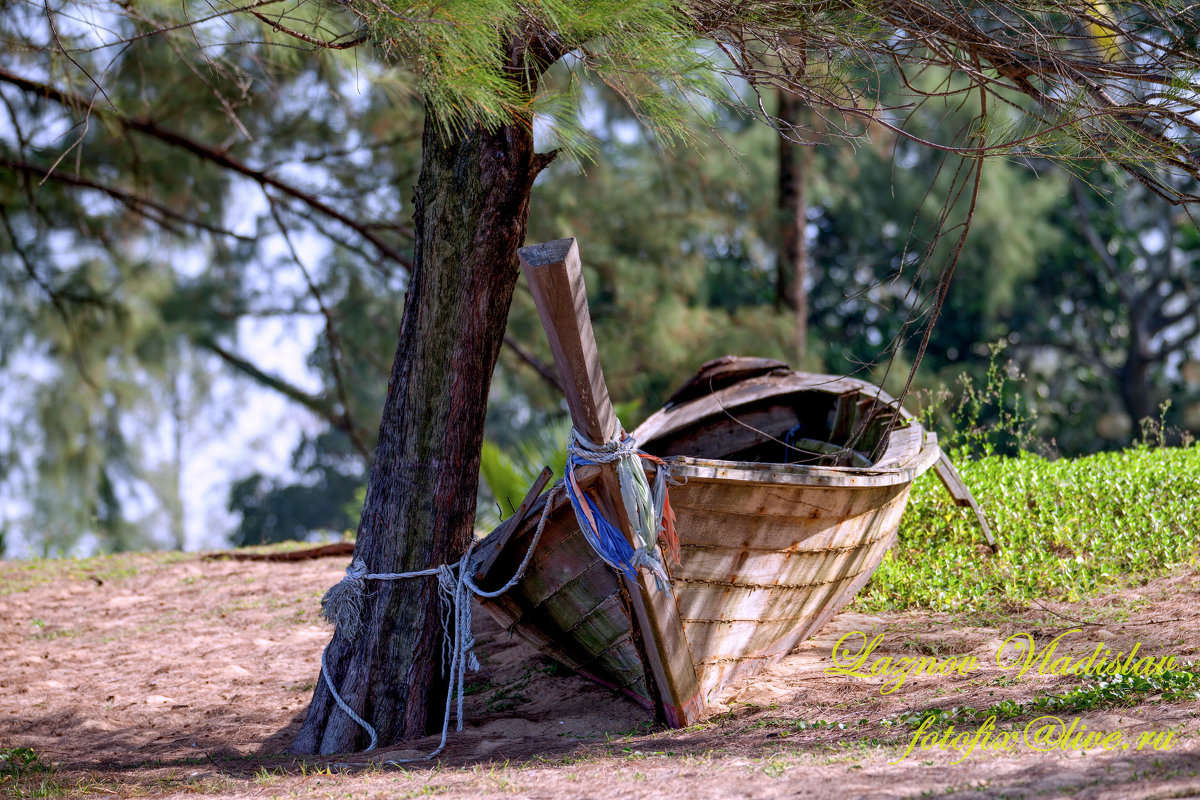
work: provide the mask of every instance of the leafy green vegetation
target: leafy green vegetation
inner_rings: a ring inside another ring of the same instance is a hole
[[[941,611],[978,612],[1010,603],[1049,599],[1073,601],[1133,581],[1161,575],[1180,565],[1195,562],[1200,551],[1200,508],[1195,501],[1200,484],[1200,445],[1183,448],[1150,448],[1144,446],[1071,460],[1052,461],[1026,452],[1016,457],[988,456],[976,461],[959,461],[958,468],[992,525],[1002,549],[998,555],[988,555],[975,519],[966,509],[956,507],[931,471],[916,482],[900,528],[899,540],[857,602],[857,609],[870,612],[923,608]]]
[[[0,794],[6,797],[19,798],[46,797],[56,797],[65,793],[64,787],[54,778],[52,765],[33,749],[26,747],[0,748]]]
[[[39,756],[32,748],[23,747],[0,749],[0,775],[17,776],[24,773],[49,771],[52,767]]]
[[[541,149],[565,148],[534,188],[528,241],[580,236],[594,321],[612,397],[640,404],[626,425],[651,412],[703,360],[728,353],[783,358],[799,368],[866,375],[895,393],[906,377],[931,274],[918,263],[939,264],[957,245],[948,232],[966,214],[958,173],[944,151],[972,129],[989,138],[1028,134],[1014,108],[978,126],[976,99],[914,104],[903,123],[913,141],[877,129],[868,148],[840,147],[855,131],[828,129],[816,114],[800,127],[810,155],[802,176],[811,283],[806,324],[789,308],[787,255],[781,250],[781,184],[783,152],[777,131],[757,118],[781,113],[781,95],[735,90],[724,54],[696,47],[691,11],[672,3],[474,0],[413,4],[399,17],[374,0],[300,5],[288,11],[287,28],[337,47],[299,48],[276,22],[242,13],[194,33],[186,23],[212,11],[205,3],[153,4],[146,19],[113,2],[104,30],[82,23],[50,33],[51,13],[20,3],[0,15],[7,71],[25,77],[4,87],[15,141],[32,142],[38,130],[81,126],[74,177],[58,186],[60,149],[3,147],[7,166],[0,178],[0,265],[4,283],[0,365],[12,412],[0,426],[0,480],[29,503],[0,510],[0,553],[43,556],[184,545],[184,466],[240,402],[220,399],[231,375],[287,398],[325,421],[298,442],[285,477],[282,462],[230,473],[229,509],[241,518],[232,545],[316,537],[356,528],[414,246],[409,202],[420,167],[422,115],[428,103],[444,127],[535,114]],[[988,165],[949,293],[913,386],[956,390],[963,373],[980,373],[990,339],[1009,337],[1042,435],[1070,454],[1128,445],[1147,409],[1171,398],[1171,426],[1200,431],[1199,361],[1161,369],[1186,353],[1195,332],[1175,317],[1200,262],[1200,241],[1190,218],[1137,184],[1080,163],[1080,186],[1096,187],[1105,201],[1072,191],[1067,174],[998,159]],[[965,91],[967,80],[923,64],[919,75],[890,75],[817,43],[826,34],[845,44],[889,41],[870,8],[850,5],[838,13],[740,7],[739,36],[797,26],[816,97],[868,80],[882,107],[908,105],[911,92]],[[507,453],[563,415],[551,357],[530,295],[517,292],[490,397],[488,437]],[[320,387],[306,390],[253,352],[261,326],[301,323],[320,316],[326,329],[308,353]],[[543,25],[570,50],[529,96],[509,80],[498,29],[524,36]],[[529,481],[508,479],[504,457],[484,453],[488,465],[484,530],[512,510]],[[242,208],[238,199],[265,189],[253,175],[268,174],[286,201]],[[287,233],[324,242],[300,258],[282,257]],[[158,119],[171,136],[129,135],[132,119]],[[106,76],[104,107],[79,102],[100,73]],[[60,41],[77,69],[59,73],[47,41]],[[133,202],[96,204],[87,194],[110,186]],[[1142,361],[1129,362],[1134,340],[1152,344]],[[236,205],[245,227],[227,232],[224,222]],[[105,125],[83,125],[83,108],[105,117]],[[146,203],[187,212],[162,219]],[[227,157],[249,171],[223,174]],[[32,178],[42,195],[31,204],[26,184]],[[797,325],[808,328],[806,347],[797,347]],[[241,135],[228,139],[233,108]]]

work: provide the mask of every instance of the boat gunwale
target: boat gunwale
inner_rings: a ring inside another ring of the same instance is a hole
[[[681,455],[663,458],[671,467],[673,476],[689,479],[754,484],[849,488],[868,488],[910,483],[932,466],[940,455],[936,434],[927,430],[891,396],[873,384],[852,377],[791,371],[785,374],[773,373],[743,380],[718,390],[657,411],[631,433],[638,443],[647,443],[682,430],[724,410],[804,392],[815,392],[836,397],[854,391],[883,405],[899,409],[900,425],[889,432],[888,445],[875,464],[893,462],[889,466],[849,467],[816,466],[775,462],[751,462]],[[695,414],[696,404],[717,404],[711,413]],[[915,429],[922,431],[919,444],[901,434]]]
[[[915,418],[897,400],[877,386],[866,381],[846,376],[790,371],[782,374],[778,372],[748,378],[717,390],[709,394],[692,398],[682,403],[661,408],[644,421],[633,433],[639,441],[645,441],[676,432],[703,419],[708,414],[689,418],[681,413],[691,406],[716,400],[718,404],[717,413],[727,404],[721,402],[723,397],[737,398],[732,405],[742,405],[796,392],[813,392],[837,396],[852,391],[857,391],[885,406],[900,409],[900,419],[909,420]],[[762,393],[754,393],[754,389],[762,389]]]
[[[705,459],[687,456],[674,456],[663,459],[670,466],[672,478],[710,482],[825,488],[869,488],[911,483],[933,465],[941,454],[935,435],[925,430],[925,442],[917,453],[900,465],[881,468],[841,467],[824,467],[773,462],[747,462],[716,459]]]
[[[703,459],[686,456],[673,456],[663,459],[670,469],[672,479],[682,479],[686,481],[783,486],[799,488],[835,488],[868,489],[910,484],[933,465],[942,454],[934,433],[925,431],[925,441],[919,452],[902,465],[882,468],[836,467],[821,467],[773,462],[745,462],[717,459]],[[536,527],[547,496],[544,492],[518,529],[530,530]],[[552,515],[570,503],[564,491],[553,498]],[[490,534],[479,541],[481,547],[491,538]],[[649,470],[658,468],[647,464],[645,468]]]
[[[637,442],[651,444],[725,412],[735,419],[739,409],[772,401],[785,402],[789,395],[808,393],[850,398],[873,424],[899,409],[895,426],[887,430],[886,448],[872,466],[821,466],[799,463],[755,462],[681,455],[664,458],[672,477],[683,483],[695,483],[704,498],[696,497],[679,508],[720,504],[723,496],[708,484],[724,484],[738,496],[756,486],[778,487],[791,498],[804,498],[806,492],[840,491],[847,494],[888,488],[886,501],[880,493],[859,496],[874,504],[872,520],[902,494],[901,511],[907,503],[908,487],[942,456],[937,437],[880,388],[861,380],[837,376],[777,372],[740,381],[708,394],[660,409],[632,432]],[[872,525],[852,546],[810,551],[815,558],[827,559],[834,555],[844,562],[837,577],[814,580],[822,571],[813,572],[813,580],[795,584],[746,584],[732,581],[729,587],[808,598],[801,607],[815,606],[806,614],[784,621],[797,627],[764,647],[762,643],[734,658],[706,657],[692,663],[706,703],[714,691],[737,675],[755,673],[765,662],[776,660],[826,622],[871,576],[897,536],[895,526],[885,529]],[[569,528],[574,522],[567,494],[542,493],[505,537],[485,536],[476,552],[529,545],[544,510]],[[624,638],[620,635],[603,650],[571,668],[651,709],[655,705],[622,683],[629,679],[624,669],[609,675],[604,670],[617,669],[604,661]],[[717,630],[730,625],[762,623],[767,620],[695,618],[683,621]],[[677,601],[685,583],[713,587],[719,582],[673,575],[671,593]],[[561,634],[567,637],[612,598],[605,598]],[[564,586],[531,606],[536,610],[548,604]],[[507,630],[517,632],[526,616],[514,617]],[[649,685],[650,673],[643,660],[642,679]],[[599,556],[581,571],[588,571],[600,563]],[[587,482],[583,467],[576,475],[585,486]],[[660,467],[644,461],[648,473]],[[629,618],[631,633],[638,628],[635,619]],[[546,566],[545,553],[533,560]]]
[[[936,462],[941,453],[936,434],[923,428],[908,411],[900,406],[900,417],[906,425],[890,431],[888,447],[880,457],[879,463],[899,456],[897,435],[916,428],[922,431],[922,440],[913,453],[903,455],[900,463],[885,467],[839,467],[769,462],[749,462],[679,455],[662,459],[670,466],[672,478],[688,481],[787,486],[799,488],[840,488],[867,489],[910,484]],[[799,392],[814,391],[836,395],[857,390],[885,405],[895,405],[895,399],[872,384],[851,377],[793,372],[782,375],[775,373],[744,380],[717,391],[656,412],[631,433],[637,442],[641,442],[674,432],[698,421],[694,419],[672,427],[667,418],[694,403],[721,399],[719,395],[746,391],[747,384],[765,389],[761,394],[738,400],[736,406]],[[549,493],[542,493],[519,526],[519,530],[532,530],[536,525]],[[551,515],[570,502],[561,491],[554,499]],[[648,439],[639,434],[653,424],[658,427]],[[491,538],[490,534],[479,541],[480,547],[486,547]]]

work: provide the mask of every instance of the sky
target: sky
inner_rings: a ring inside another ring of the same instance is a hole
[[[236,480],[257,472],[270,476],[284,477],[294,474],[290,467],[291,453],[304,433],[317,434],[326,424],[306,409],[272,391],[257,386],[247,379],[223,377],[214,388],[214,405],[232,412],[231,423],[216,430],[193,431],[185,449],[184,487],[185,529],[188,550],[224,547],[239,518],[228,510],[229,489]],[[298,387],[315,392],[321,387],[314,373],[304,365],[321,327],[311,318],[294,321],[266,320],[241,320],[239,334],[241,350],[266,372],[281,376]]]

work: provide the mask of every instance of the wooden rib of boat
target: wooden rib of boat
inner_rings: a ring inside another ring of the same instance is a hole
[[[726,357],[705,365],[667,404],[632,433],[642,450],[665,459],[677,484],[669,490],[681,547],[680,563],[670,565],[670,592],[656,591],[651,580],[622,578],[595,554],[582,533],[565,494],[555,496],[541,540],[519,584],[483,604],[502,625],[563,664],[656,710],[671,725],[687,725],[702,714],[707,701],[732,678],[753,672],[795,648],[845,606],[869,579],[893,543],[913,480],[934,465],[961,504],[970,497],[937,446],[937,440],[876,386],[852,378],[794,372],[778,361]],[[514,574],[531,543],[546,501],[538,485],[517,514],[481,542],[480,588],[496,588]],[[562,352],[555,346],[556,361],[595,362],[595,371],[563,369],[565,386],[604,387],[593,352]],[[522,253],[522,262],[536,261],[579,269],[573,239],[546,253]],[[575,472],[580,484],[603,494],[604,469],[590,465]],[[581,285],[559,287],[578,311]],[[577,428],[589,411],[571,408]],[[590,339],[590,322],[579,322],[584,343]]]

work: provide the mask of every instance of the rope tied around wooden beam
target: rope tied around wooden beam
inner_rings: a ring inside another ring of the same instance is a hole
[[[456,730],[462,731],[465,671],[479,669],[472,631],[472,595],[490,599],[506,592],[520,581],[544,532],[557,493],[565,489],[583,533],[598,557],[619,573],[635,578],[639,567],[649,569],[662,591],[670,591],[670,581],[659,546],[660,539],[677,564],[680,552],[667,486],[676,484],[665,461],[638,449],[634,440],[617,423],[618,437],[597,446],[573,427],[568,441],[566,478],[549,489],[534,536],[515,574],[499,589],[485,592],[476,585],[474,575],[479,566],[474,553],[475,541],[458,562],[404,573],[371,573],[362,558],[354,558],[342,580],[329,589],[321,600],[321,615],[334,626],[336,631],[352,641],[361,633],[367,581],[394,581],[436,576],[443,613],[443,665],[449,679],[439,747],[422,757],[384,761],[385,766],[431,760],[443,751],[447,742],[451,710],[455,708]],[[580,488],[574,473],[576,467],[587,464],[616,464],[622,501],[639,544],[635,548],[612,523],[605,519],[595,502]],[[369,734],[367,753],[377,748],[379,739],[375,728],[342,699],[330,676],[324,650],[321,657],[321,677],[338,707]],[[653,487],[647,479],[641,461],[647,460],[657,466]]]
[[[603,444],[595,444],[573,426],[568,440],[566,490],[582,532],[597,555],[614,570],[634,579],[638,569],[644,567],[654,574],[659,590],[670,592],[670,581],[659,546],[660,539],[677,565],[680,557],[679,543],[668,495],[668,484],[675,484],[666,461],[638,449],[635,438],[625,432],[617,420],[618,435]],[[575,467],[585,464],[616,464],[622,502],[638,542],[636,547],[626,539],[620,530],[603,516],[595,502],[580,487],[575,477]],[[644,459],[657,466],[653,486],[648,482],[641,464]]]

